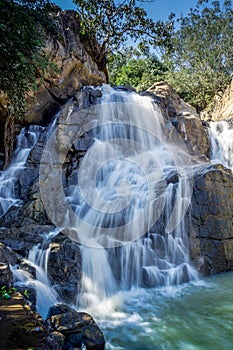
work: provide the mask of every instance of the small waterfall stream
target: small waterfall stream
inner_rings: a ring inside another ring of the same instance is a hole
[[[52,238],[56,236],[59,232],[59,230],[55,230],[48,234],[44,234],[44,239],[42,243],[37,245],[33,246],[28,255],[28,259],[24,259],[24,263],[35,271],[35,276],[28,271],[22,268],[15,266],[11,267],[12,272],[16,282],[15,285],[20,286],[33,288],[36,292],[36,305],[38,313],[45,319],[50,306],[55,305],[58,301],[58,296],[55,290],[51,285],[47,274],[48,260],[50,252],[50,243]]]
[[[23,128],[17,138],[16,148],[13,154],[11,163],[5,171],[0,172],[0,217],[4,215],[11,206],[20,204],[19,184],[19,180],[22,175],[29,154],[32,149],[35,145],[41,133],[44,128],[36,125],[31,125],[33,126]]]
[[[211,155],[211,160],[215,163],[220,163],[233,171],[233,129],[232,122],[224,121],[217,122],[210,122],[209,129],[209,133],[211,141],[212,150]]]

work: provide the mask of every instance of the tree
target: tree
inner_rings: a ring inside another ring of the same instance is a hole
[[[152,19],[148,18],[145,10],[142,6],[138,6],[136,0],[125,0],[121,1],[107,0],[95,0],[91,1],[87,0],[74,0],[74,2],[77,6],[78,15],[80,19],[82,40],[87,40],[92,51],[95,55],[95,59],[101,69],[105,67],[107,62],[106,56],[115,52],[119,51],[123,44],[129,40],[134,41],[142,48],[148,43],[152,45],[158,40],[165,40],[169,33],[169,31],[165,24],[161,21],[155,22]]]
[[[135,88],[139,92],[146,89],[152,85],[159,80],[163,80],[165,76],[166,68],[159,60],[156,55],[150,53],[149,49],[145,50],[142,52],[132,47],[130,47],[114,55],[108,66],[109,70],[110,79],[110,83],[114,85],[129,85]]]
[[[45,43],[45,36],[44,30],[51,31],[53,27],[48,16],[52,8],[48,0],[0,0],[0,14],[1,18],[0,27],[0,49],[1,53],[0,68],[0,132],[1,139],[0,144],[1,149],[5,154],[5,167],[8,163],[14,146],[14,125],[15,119],[20,120],[23,118],[26,104],[26,94],[32,89],[36,89],[38,83],[48,69],[50,65],[46,56],[42,49]]]
[[[199,111],[210,105],[215,95],[223,91],[232,78],[233,66],[233,13],[231,1],[226,0],[221,7],[219,1],[213,1],[210,6],[206,5],[209,0],[199,0],[195,8],[190,10],[188,15],[177,20],[180,25],[178,30],[175,29],[175,18],[172,14],[169,23],[173,23],[173,31],[171,35],[169,49],[165,49],[164,60],[170,68],[166,78],[174,87],[179,94],[186,100],[198,108]]]
[[[48,62],[42,49],[45,42],[42,27],[49,27],[48,14],[50,7],[48,0],[0,0],[0,11],[1,15],[0,32],[1,41],[0,42],[1,57],[0,66],[0,91],[3,91],[7,97],[8,104],[7,108],[10,114],[20,118],[23,114],[25,106],[25,93],[30,89],[36,87],[36,79],[43,74],[48,67]]]

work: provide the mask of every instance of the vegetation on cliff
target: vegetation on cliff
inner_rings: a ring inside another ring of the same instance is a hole
[[[100,69],[107,63],[106,58],[121,51],[125,44],[130,41],[137,43],[138,47],[143,49],[149,45],[155,45],[155,43],[165,43],[170,35],[170,25],[160,21],[154,21],[148,17],[147,13],[142,5],[143,1],[130,0],[120,1],[108,0],[102,1],[96,0],[92,1],[84,0],[74,0],[74,2],[77,6],[77,12],[81,22],[81,39],[83,40],[87,39],[91,49],[95,55]],[[93,38],[96,38],[98,45],[94,43]]]
[[[0,35],[1,39],[0,44],[1,55],[0,70],[0,91],[3,91],[7,96],[8,110],[9,114],[13,114],[19,118],[22,116],[25,108],[26,93],[37,87],[36,80],[43,77],[49,65],[48,61],[45,54],[42,49],[45,45],[46,36],[42,28],[53,28],[49,19],[49,11],[52,9],[47,0],[0,0],[1,21],[0,28]]]
[[[175,21],[174,15],[170,16],[173,27],[171,34],[169,47],[164,50],[163,60],[168,68],[166,78],[181,96],[187,101],[198,108],[199,111],[204,109],[211,104],[215,95],[224,91],[232,79],[233,67],[233,11],[231,1],[226,0],[221,7],[220,1],[213,1],[211,6],[206,6],[207,0],[199,0],[194,8],[190,10],[187,16],[181,17]],[[178,22],[180,26],[176,31],[175,23]]]
[[[108,62],[110,81],[115,85],[127,85],[132,86],[139,92],[145,90],[156,82],[166,79],[166,75],[167,69],[166,65],[161,62],[155,54],[151,54],[148,48],[141,50],[132,47],[128,47],[124,49],[109,57],[109,64]]]
[[[106,71],[106,65],[109,70],[110,82],[117,85],[122,84],[132,85],[139,91],[147,88],[156,81],[167,80],[184,99],[201,110],[210,105],[215,94],[224,91],[232,76],[232,56],[233,38],[232,31],[233,15],[232,4],[230,0],[225,0],[222,6],[219,1],[197,0],[196,6],[184,17],[176,18],[175,14],[171,14],[167,22],[160,21],[156,22],[149,18],[143,6],[143,1],[130,0],[117,2],[113,0],[101,1],[73,0],[77,7],[77,19],[80,23],[80,38],[96,63],[100,70]],[[8,113],[19,117],[23,115],[25,107],[26,94],[38,86],[38,79],[42,79],[50,65],[42,48],[45,44],[47,30],[54,28],[54,22],[51,15],[54,7],[49,0],[0,0],[1,18],[0,33],[1,37],[0,46],[2,57],[0,65],[0,91],[4,92],[7,99],[1,98],[0,105],[7,101]],[[159,56],[155,53],[159,49]]]

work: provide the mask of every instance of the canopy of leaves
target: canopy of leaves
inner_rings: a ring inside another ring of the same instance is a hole
[[[180,25],[179,29],[175,31],[175,21],[173,16],[173,32],[171,36],[169,49],[167,49],[164,58],[170,68],[166,78],[174,87],[181,96],[201,110],[209,106],[215,95],[225,89],[232,77],[233,67],[233,13],[231,1],[227,0],[221,6],[219,1],[214,1],[209,5],[207,0],[199,0],[195,8],[190,10],[188,15],[177,20]]]
[[[156,55],[149,53],[149,51],[143,53],[140,51],[131,47],[114,55],[108,66],[110,75],[110,83],[114,85],[129,85],[135,88],[139,92],[145,90],[156,82],[156,81],[163,80],[165,76],[166,68],[158,59]]]
[[[0,69],[0,90],[7,93],[9,103],[8,107],[14,115],[21,116],[24,110],[25,102],[25,93],[35,85],[36,79],[47,68],[48,64],[47,60],[41,49],[44,45],[44,36],[40,26],[43,24],[45,28],[49,23],[47,15],[50,8],[48,0],[0,0],[0,14],[1,18],[0,27],[0,48],[1,52]]]
[[[123,44],[129,40],[137,42],[139,47],[143,47],[147,44],[154,44],[159,39],[165,41],[169,34],[169,28],[161,21],[155,22],[147,16],[147,13],[140,3],[140,1],[132,0],[125,0],[121,1],[107,0],[100,1],[96,0],[91,1],[87,0],[74,0],[74,2],[77,6],[77,11],[81,21],[81,33],[84,41],[85,37],[90,43],[90,38],[95,37],[98,43],[98,47],[92,48],[99,53],[100,58],[114,52],[119,51]]]

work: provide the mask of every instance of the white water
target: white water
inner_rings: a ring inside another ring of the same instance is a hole
[[[97,112],[99,126],[90,132],[95,143],[89,148],[78,170],[68,180],[67,199],[77,216],[77,228],[82,244],[82,271],[83,275],[81,293],[76,300],[79,307],[91,307],[99,303],[105,302],[120,290],[130,290],[131,288],[175,285],[180,283],[199,279],[195,269],[190,265],[187,242],[187,235],[184,218],[191,201],[192,189],[192,174],[189,156],[181,142],[173,143],[169,141],[164,120],[159,110],[149,97],[142,97],[134,93],[120,92],[104,86],[101,108]],[[178,180],[168,184],[166,179],[174,175]]]
[[[13,154],[11,163],[6,170],[0,173],[0,217],[4,215],[11,206],[20,204],[20,200],[18,196],[17,187],[19,192],[19,180],[22,175],[25,168],[25,164],[30,152],[35,145],[43,129],[44,128],[40,126],[33,125],[28,128],[23,128],[17,138],[17,142],[16,149]]]
[[[222,121],[218,122],[210,122],[209,131],[211,142],[211,146],[212,150],[211,155],[211,159],[214,163],[218,163],[222,164],[233,171],[233,128],[230,124],[230,122],[225,121]]]
[[[99,305],[99,310],[93,310],[97,316],[96,321],[104,333],[106,341],[106,350],[225,350],[232,349],[233,333],[233,295],[232,291],[233,273],[226,273],[213,276],[197,283],[191,283],[170,288],[157,288],[134,290],[127,292],[122,292],[117,295],[112,297],[111,302],[115,309],[109,310],[109,304]]]
[[[25,263],[32,268],[35,269],[36,275],[35,277],[27,271],[21,268],[16,265],[11,268],[15,281],[15,286],[20,286],[33,288],[36,292],[36,304],[37,312],[45,319],[48,311],[50,307],[58,302],[58,297],[56,292],[50,283],[47,273],[48,261],[51,247],[50,244],[52,238],[56,236],[60,231],[56,230],[46,235],[45,233],[43,243],[33,246],[29,252],[28,259],[24,259],[24,263]]]

